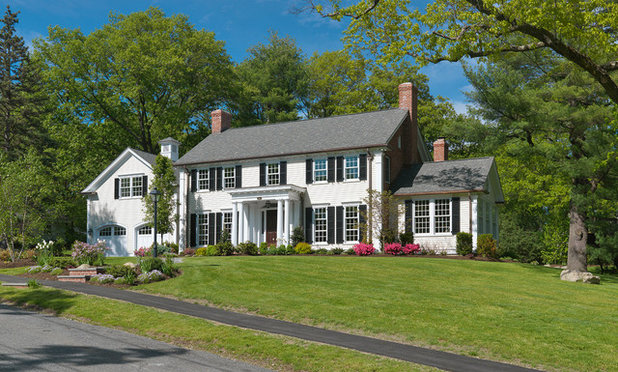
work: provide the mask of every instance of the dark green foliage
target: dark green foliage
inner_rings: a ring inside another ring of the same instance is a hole
[[[291,239],[292,244],[291,245],[295,247],[298,243],[303,242],[305,237],[304,232],[304,228],[301,226],[296,226],[293,230],[292,234]]]
[[[128,266],[120,265],[113,265],[111,266],[106,268],[105,271],[106,273],[115,277],[125,277],[130,271],[134,271],[134,269]]]
[[[174,277],[176,274],[178,270],[176,266],[173,261],[173,257],[170,255],[166,255],[165,259],[161,268],[162,272],[169,277]]]
[[[329,250],[328,250],[325,248],[322,248],[318,249],[312,252],[313,253],[319,255],[324,255],[328,254]]]
[[[220,256],[221,254],[221,252],[218,245],[209,245],[206,249],[206,256]]]
[[[157,270],[161,271],[162,265],[163,265],[163,261],[159,258],[150,257],[147,257],[143,258],[139,258],[138,263],[142,273],[147,273],[153,270]]]
[[[354,255],[356,254],[353,248],[349,248],[344,251],[344,253],[347,255]]]
[[[239,243],[237,247],[237,248],[240,253],[253,256],[258,254],[258,248],[256,244],[251,242],[246,242],[242,243]]]
[[[220,237],[219,242],[226,242],[231,241],[230,233],[226,230],[222,230],[221,233]]]
[[[407,233],[400,233],[399,236],[399,242],[404,246],[407,244],[413,244],[414,242],[414,234],[411,232]]]
[[[49,261],[49,265],[55,267],[59,267],[64,269],[78,266],[74,259],[71,257],[52,257]]]
[[[311,254],[311,245],[307,243],[301,242],[302,243],[298,243],[294,248],[295,253],[298,254]]]
[[[29,289],[35,289],[41,287],[41,284],[35,279],[29,279],[27,283]]]
[[[127,272],[124,277],[124,284],[132,285],[135,283],[137,276],[136,272],[132,270],[131,270]]]
[[[498,247],[498,257],[510,257],[525,263],[536,261],[542,263],[541,255],[543,247],[542,236],[542,232],[528,230],[527,225],[516,221],[512,213],[504,211],[500,213],[500,243]]]
[[[476,253],[484,257],[493,258],[497,258],[498,253],[497,250],[497,243],[491,234],[482,234],[478,236],[477,245],[477,249]]]
[[[341,255],[344,251],[344,249],[342,248],[336,247],[338,248],[334,248],[330,251],[332,251],[334,255]]]
[[[456,251],[458,255],[464,256],[472,253],[472,234],[464,232],[460,232],[456,234]]]
[[[225,242],[220,242],[216,244],[217,247],[221,255],[228,256],[233,255],[236,251],[236,250],[230,241],[223,241]]]
[[[262,255],[267,255],[269,250],[268,244],[265,242],[261,242],[259,248],[259,254]]]

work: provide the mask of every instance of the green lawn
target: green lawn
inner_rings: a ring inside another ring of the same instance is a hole
[[[175,279],[137,287],[142,290],[282,319],[389,339],[486,358],[551,369],[600,370],[615,370],[618,363],[618,331],[618,277],[604,275],[601,286],[559,281],[560,270],[523,264],[501,263],[419,258],[384,257],[269,256],[265,257],[215,257],[189,258],[180,266],[184,273]]]

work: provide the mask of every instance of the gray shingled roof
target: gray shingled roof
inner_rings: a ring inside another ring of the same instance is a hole
[[[485,187],[494,159],[493,157],[478,158],[436,162],[429,162],[415,165],[403,169],[391,187],[393,194],[398,195],[451,192],[460,191],[485,191]]]
[[[157,155],[146,152],[132,148],[129,148],[149,163],[153,166],[155,165],[156,156]]]
[[[320,152],[367,147],[384,146],[405,118],[408,110],[398,109],[390,109],[381,111],[308,120],[230,129],[218,134],[211,134],[177,161],[174,165],[182,165],[254,158],[276,157],[285,155]]]

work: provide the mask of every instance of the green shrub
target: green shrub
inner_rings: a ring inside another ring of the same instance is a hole
[[[223,241],[225,242],[221,242],[217,243],[217,246],[221,255],[228,256],[232,255],[235,253],[235,249],[231,242],[229,241]]]
[[[238,251],[243,254],[250,255],[257,255],[258,253],[258,248],[256,244],[251,242],[246,242],[238,244]]]
[[[178,254],[179,250],[179,248],[178,244],[171,242],[165,242],[164,245],[168,247],[172,251],[169,253]]]
[[[296,226],[293,230],[291,238],[291,245],[294,247],[298,245],[298,243],[303,242],[305,238],[304,230],[302,226]]]
[[[302,241],[295,246],[294,250],[296,254],[310,254],[311,252],[311,245]]]
[[[32,279],[28,280],[27,284],[29,288],[34,289],[41,287],[41,284],[35,279]]]
[[[68,244],[64,238],[60,237],[54,242],[51,248],[51,252],[53,256],[61,256],[63,251],[69,249],[70,249],[70,245]]]
[[[347,255],[356,255],[356,251],[355,253],[354,248],[349,248],[344,251],[344,253]]]
[[[497,246],[496,241],[491,234],[482,234],[478,237],[477,246],[477,254],[484,257],[495,258],[497,257]]]
[[[73,258],[69,257],[52,257],[49,262],[50,265],[55,267],[64,268],[74,267],[78,266],[76,262]]]
[[[295,246],[289,245],[285,247],[286,249],[286,255],[292,255],[296,253],[295,250]]]
[[[270,254],[269,251],[269,247],[267,243],[265,242],[261,242],[259,248],[259,254],[262,255],[266,255]]]
[[[60,275],[65,271],[62,268],[56,267],[49,273],[52,275],[56,276]]]
[[[8,249],[0,249],[0,261],[5,262],[7,262],[11,260],[11,258],[10,253]]]
[[[209,256],[220,256],[221,254],[221,252],[218,245],[209,245],[206,249],[206,255]]]
[[[122,277],[126,276],[129,271],[133,271],[132,267],[121,265],[114,265],[107,267],[105,270],[106,273],[115,277]]]
[[[328,254],[329,251],[325,248],[321,248],[314,251],[314,253],[318,255],[324,255]]]
[[[124,277],[124,280],[125,284],[132,285],[135,283],[137,275],[136,275],[135,271],[132,270],[128,272],[127,273]]]
[[[171,255],[167,255],[169,256],[166,256],[161,271],[166,275],[169,277],[174,277],[177,271],[178,271],[176,266],[174,263],[173,258]]]
[[[206,256],[207,254],[207,248],[205,247],[199,247],[195,252],[195,256]]]
[[[334,255],[341,255],[344,251],[344,249],[342,248],[336,247],[338,248],[334,248],[331,250]]]
[[[413,244],[414,242],[414,234],[411,232],[407,233],[400,233],[399,236],[399,242],[404,246],[408,244]]]
[[[138,263],[140,267],[142,273],[146,273],[151,271],[153,270],[157,270],[161,271],[163,265],[163,261],[159,258],[149,257],[144,257],[146,258],[142,258],[138,259]]]
[[[460,232],[456,234],[456,253],[459,255],[464,256],[472,253],[472,234],[464,232]]]
[[[127,282],[126,278],[122,277],[121,277],[114,279],[114,284],[127,284]]]

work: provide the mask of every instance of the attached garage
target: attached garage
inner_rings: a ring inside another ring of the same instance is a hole
[[[137,229],[136,250],[142,247],[147,248],[151,246],[154,242],[153,231],[152,227],[147,225],[143,225]]]
[[[98,230],[97,235],[97,240],[101,240],[105,242],[108,248],[110,248],[106,255],[111,256],[128,256],[129,254],[127,243],[127,237],[126,228],[118,225],[110,225],[102,227]]]

